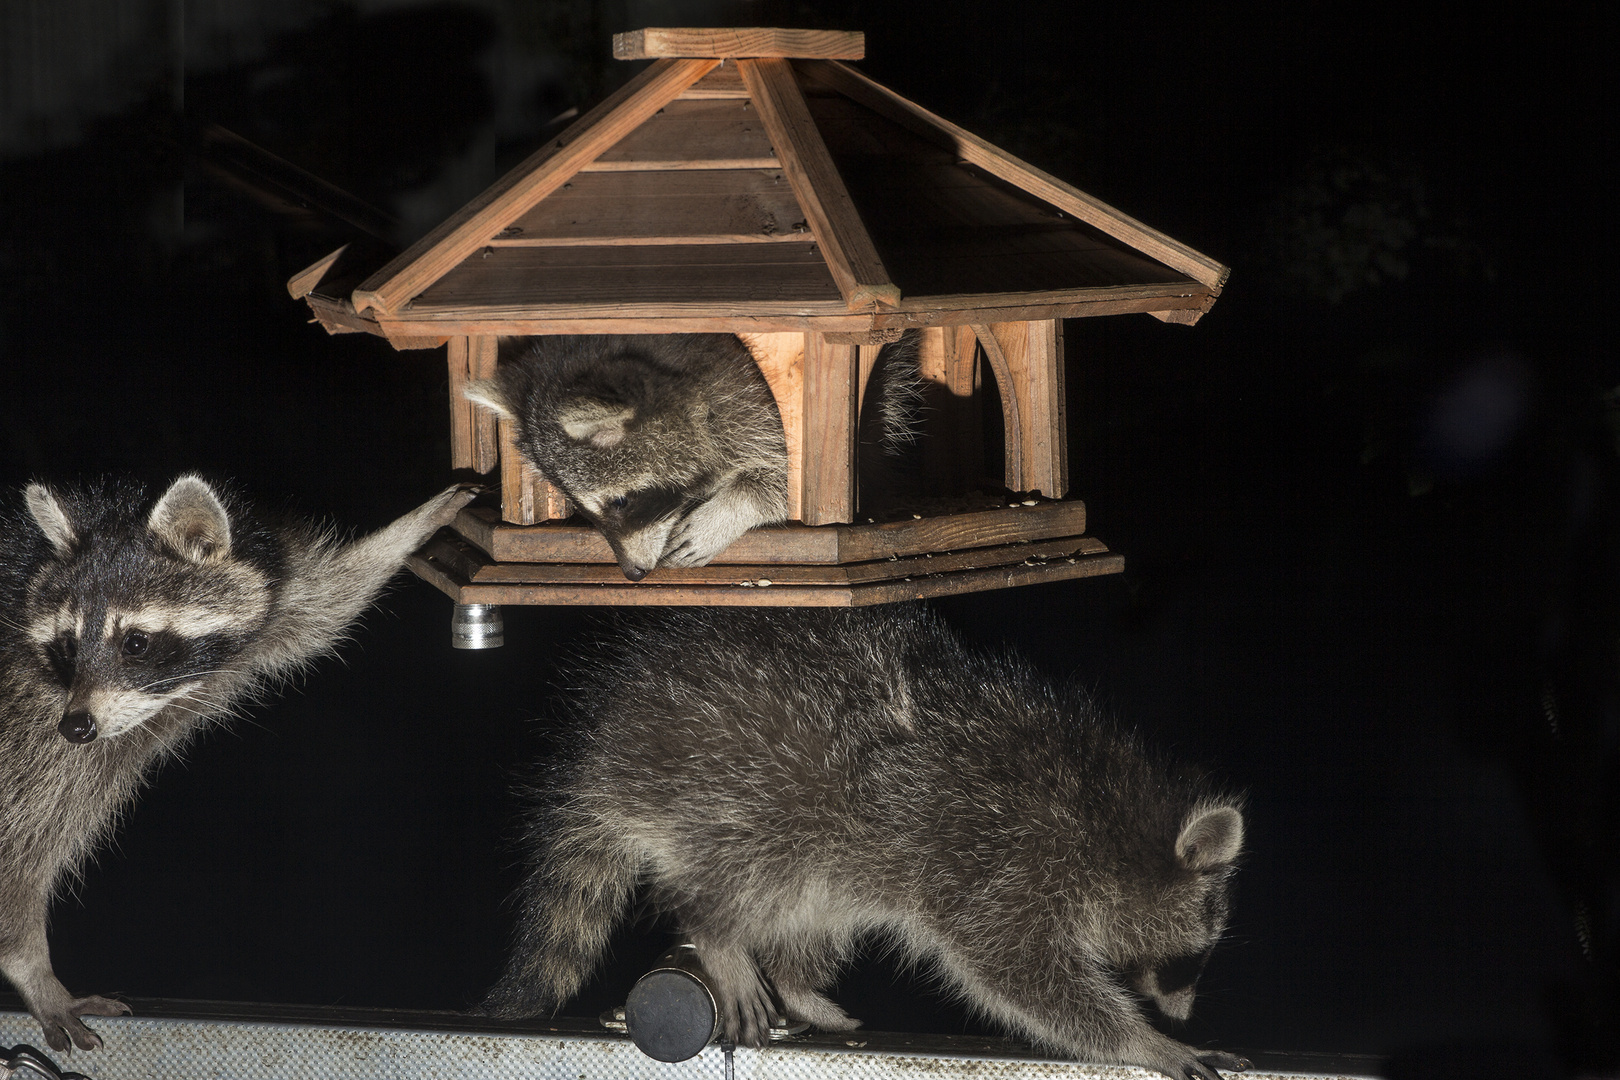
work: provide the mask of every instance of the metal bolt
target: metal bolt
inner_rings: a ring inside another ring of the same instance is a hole
[[[504,646],[504,626],[500,606],[484,604],[458,605],[454,607],[451,626],[453,647],[459,649],[491,649]]]

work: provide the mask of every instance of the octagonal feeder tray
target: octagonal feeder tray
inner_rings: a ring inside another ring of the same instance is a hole
[[[1085,506],[1069,498],[1062,319],[1135,312],[1192,325],[1216,300],[1227,268],[885,89],[845,62],[865,55],[861,33],[772,29],[648,29],[614,37],[615,55],[654,62],[441,225],[385,264],[345,247],[288,282],[328,331],[377,333],[402,349],[448,346],[453,467],[500,477],[500,508],[472,508],[411,560],[412,569],[463,604],[857,605],[1117,572],[1123,561],[1085,533]],[[571,515],[565,496],[520,460],[507,425],[459,396],[464,382],[494,373],[498,336],[546,334],[735,332],[748,343],[776,397],[789,447],[790,523],[750,531],[705,568],[658,569],[636,584],[623,578],[605,542]],[[922,439],[926,488],[914,503],[877,518],[857,505],[857,418],[879,348],[916,329],[928,398]]]

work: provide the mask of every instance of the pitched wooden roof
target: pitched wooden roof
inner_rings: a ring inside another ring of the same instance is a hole
[[[657,58],[646,70],[385,266],[333,273],[330,257],[288,283],[330,328],[381,332],[403,345],[462,334],[576,332],[811,329],[838,332],[1145,311],[1176,322],[1194,322],[1218,295],[1228,270],[1209,258],[1016,158],[885,88],[842,61],[863,55],[861,34],[786,30],[647,30],[615,38],[616,55]]]

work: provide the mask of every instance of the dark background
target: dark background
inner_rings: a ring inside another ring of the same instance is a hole
[[[1125,575],[951,600],[938,606],[971,639],[1017,644],[1057,677],[1077,677],[1156,741],[1215,766],[1251,793],[1250,835],[1231,941],[1209,968],[1187,1040],[1233,1048],[1380,1053],[1393,1076],[1598,1074],[1616,1067],[1620,701],[1620,372],[1607,331],[1613,81],[1597,4],[1464,9],[1454,5],[934,3],[337,2],[10,0],[0,10],[0,483],[128,470],[161,481],[186,468],[232,477],[265,501],[373,529],[426,498],[449,478],[443,352],[396,353],[377,338],[324,335],[283,283],[351,232],[210,161],[198,132],[218,123],[393,216],[393,239],[408,243],[533,149],[554,117],[613,88],[636,69],[609,59],[610,33],[647,25],[797,25],[864,29],[868,74],[1235,269],[1226,293],[1194,329],[1131,316],[1069,322],[1073,484],[1099,536],[1128,557]],[[508,775],[535,754],[553,658],[589,616],[561,608],[508,609],[505,650],[452,652],[445,597],[405,578],[343,656],[164,771],[52,922],[56,970],[75,993],[456,1009],[476,1001],[500,969],[514,879]],[[875,1030],[981,1030],[917,978],[876,959],[847,975],[835,995]],[[567,1011],[586,1016],[617,1002],[661,942],[657,934],[621,940],[618,963]]]

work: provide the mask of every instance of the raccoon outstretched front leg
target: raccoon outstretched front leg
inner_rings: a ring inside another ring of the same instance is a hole
[[[785,477],[775,472],[743,473],[717,489],[714,494],[688,511],[671,529],[660,565],[676,567],[705,565],[749,529],[759,525],[783,520],[787,512]]]
[[[46,931],[46,897],[31,896],[20,900],[0,898],[0,909],[14,916],[13,926],[0,925],[0,973],[17,988],[29,1013],[40,1023],[47,1043],[56,1052],[68,1051],[70,1044],[85,1050],[101,1048],[103,1041],[78,1018],[85,1016],[113,1016],[130,1014],[131,1008],[122,1002],[99,996],[74,998],[55,976],[50,962]]]
[[[445,490],[382,529],[347,544],[326,537],[291,555],[297,560],[284,582],[285,596],[269,626],[255,666],[275,671],[295,670],[300,664],[333,648],[404,564],[405,559],[453,519],[480,491],[476,486],[458,485]]]
[[[1063,1050],[1081,1060],[1134,1065],[1155,1070],[1176,1080],[1222,1080],[1215,1070],[1242,1071],[1249,1063],[1231,1054],[1197,1050],[1159,1033],[1146,1021],[1130,994],[1105,970],[1087,959],[1053,950],[1042,965],[962,948],[959,943],[940,954],[940,966],[981,1010],[1042,1044]]]

